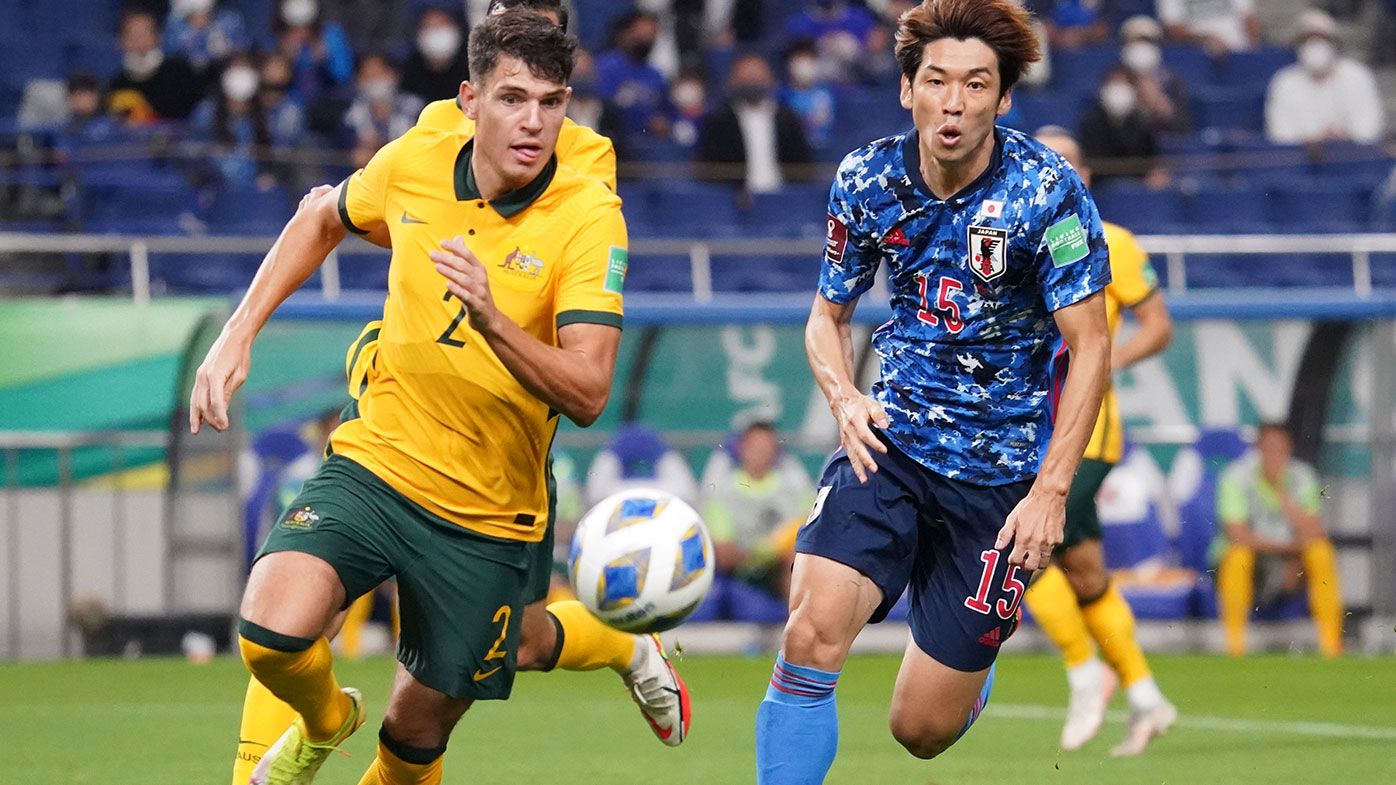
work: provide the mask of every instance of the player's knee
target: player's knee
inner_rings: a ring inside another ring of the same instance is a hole
[[[551,642],[542,642],[535,638],[523,637],[519,642],[516,656],[517,660],[516,669],[520,671],[538,671],[547,669],[550,664],[551,657],[554,647]]]
[[[953,723],[941,722],[939,718],[922,716],[912,717],[894,713],[889,720],[890,729],[894,738],[912,755],[920,759],[928,760],[936,757],[951,747],[959,736],[962,725],[952,727]]]
[[[1075,595],[1084,603],[1101,597],[1108,590],[1108,576],[1103,565],[1093,564],[1075,566],[1069,570],[1064,571]]]
[[[443,700],[423,703],[414,702],[409,706],[405,706],[396,701],[392,702],[384,716],[383,728],[386,733],[401,744],[418,749],[431,749],[444,747],[454,727],[471,703],[465,700],[444,698]]]
[[[786,625],[782,640],[782,650],[787,661],[795,664],[811,666],[825,670],[838,670],[846,655],[849,642],[829,625],[820,623],[813,615],[798,608],[792,614]]]

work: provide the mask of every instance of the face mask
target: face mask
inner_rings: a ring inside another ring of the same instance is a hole
[[[794,83],[800,85],[806,85],[813,84],[819,78],[819,64],[815,58],[807,57],[800,57],[790,61],[788,68],[790,80]]]
[[[1157,70],[1161,62],[1161,52],[1158,46],[1150,41],[1142,40],[1135,40],[1125,45],[1121,54],[1121,62],[1135,74],[1151,74]]]
[[[459,30],[453,26],[436,25],[425,29],[420,32],[417,39],[418,48],[425,57],[436,60],[444,60],[454,57],[459,50],[462,36]]]
[[[677,84],[673,89],[671,95],[672,102],[679,108],[685,110],[692,110],[701,108],[705,101],[705,92],[703,86],[690,80]]]
[[[302,27],[311,24],[316,17],[318,11],[316,0],[286,0],[281,9],[281,19],[288,25],[294,27]]]
[[[163,62],[163,52],[157,48],[143,54],[128,52],[123,55],[123,69],[130,75],[138,80],[142,80],[152,75],[160,66]]]
[[[765,85],[757,83],[735,84],[730,91],[733,99],[737,102],[752,105],[762,102],[769,96],[769,90]]]
[[[651,39],[641,39],[643,40],[631,41],[626,45],[625,50],[631,58],[640,61],[644,61],[648,59],[655,45],[655,41]]]
[[[211,11],[214,4],[214,0],[172,0],[171,5],[171,13],[177,17],[184,18],[198,14],[205,14]]]
[[[1299,46],[1297,54],[1299,63],[1303,69],[1311,75],[1319,75],[1327,72],[1337,59],[1337,49],[1331,41],[1323,38],[1310,38]]]
[[[234,101],[247,101],[257,92],[259,78],[257,72],[250,67],[236,66],[225,71],[221,78],[221,85],[224,95]]]
[[[1101,88],[1099,96],[1100,102],[1105,111],[1113,117],[1120,118],[1125,116],[1135,109],[1137,101],[1134,89],[1128,83],[1121,81],[1112,81]]]
[[[392,79],[378,78],[365,81],[360,85],[359,89],[364,98],[371,102],[380,103],[391,100],[396,91],[396,85]]]

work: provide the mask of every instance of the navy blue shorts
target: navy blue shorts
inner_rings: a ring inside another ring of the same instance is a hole
[[[943,477],[914,461],[883,437],[888,453],[873,453],[880,469],[860,484],[843,449],[836,453],[824,469],[811,519],[798,533],[796,552],[820,556],[851,566],[879,586],[884,598],[869,621],[880,622],[909,586],[909,624],[917,646],[940,663],[965,672],[981,671],[993,664],[1000,646],[1018,626],[1020,602],[1031,574],[1007,563],[1013,544],[996,551],[993,543],[1011,511],[1027,493],[1033,481],[1029,480],[989,488]]]

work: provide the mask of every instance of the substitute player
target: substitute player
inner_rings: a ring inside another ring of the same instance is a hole
[[[1177,710],[1161,693],[1135,636],[1135,620],[1129,605],[1106,572],[1101,526],[1096,507],[1096,494],[1123,452],[1123,430],[1114,388],[1109,388],[1067,500],[1064,539],[1054,553],[1054,565],[1044,570],[1030,586],[1024,599],[1037,622],[1062,652],[1071,689],[1067,715],[1060,741],[1064,750],[1080,749],[1098,733],[1117,681],[1125,687],[1131,720],[1124,739],[1112,752],[1115,757],[1141,754],[1155,736],[1167,730],[1177,718]],[[1115,224],[1104,223],[1113,280],[1104,293],[1111,339],[1117,334],[1127,308],[1140,327],[1127,341],[1115,345],[1111,353],[1111,371],[1118,372],[1165,349],[1171,340],[1172,324],[1157,278],[1145,252],[1131,233]],[[1038,139],[1069,162],[1089,188],[1092,173],[1084,165],[1078,143],[1065,129],[1050,127],[1038,131]],[[1092,638],[1109,664],[1109,669],[1097,658]]]
[[[548,584],[541,577],[531,585],[523,615],[517,662],[518,670],[593,670],[607,667],[618,673],[654,733],[665,745],[676,746],[684,740],[692,717],[685,686],[668,662],[657,637],[623,634],[599,622],[576,601],[562,601],[543,606]],[[252,676],[245,697],[231,785],[245,785],[264,752],[296,717],[295,711]],[[556,153],[560,163],[603,182],[613,192],[616,185],[616,163],[612,143],[605,137],[566,118],[559,134]],[[351,348],[346,361],[350,396],[357,400],[367,387],[369,373],[376,362],[382,321],[369,322]],[[459,97],[430,103],[420,115],[417,127],[474,136],[475,122],[463,113]],[[557,0],[497,0],[490,6],[490,15],[516,10],[538,12],[565,31],[569,19]],[[551,526],[537,547],[535,568],[545,577],[551,565],[553,533]],[[367,225],[365,239],[385,247],[392,247],[388,224]],[[302,208],[332,189],[321,185],[302,202]],[[339,625],[332,623],[325,636],[333,638]]]
[[[626,238],[617,198],[601,184],[558,165],[552,154],[562,122],[575,42],[554,25],[529,14],[508,14],[488,19],[471,34],[472,81],[462,87],[462,106],[477,124],[476,136],[418,128],[381,150],[363,171],[292,219],[199,373],[191,405],[191,426],[226,427],[226,399],[246,377],[251,341],[277,304],[309,276],[348,227],[388,223],[395,248],[377,361],[352,418],[331,437],[330,457],[268,539],[249,579],[240,628],[244,658],[256,677],[301,715],[253,771],[253,782],[308,783],[329,752],[364,720],[358,693],[338,688],[322,632],[338,608],[387,576],[399,579],[403,625],[399,669],[374,762],[362,783],[439,783],[442,755],[452,726],[474,699],[504,699],[512,686],[523,601],[534,573],[532,544],[542,538],[547,520],[546,453],[560,413],[585,426],[594,420],[607,400],[618,340]]]
[[[1045,566],[1062,535],[1065,500],[1099,408],[1108,373],[1109,341],[1102,291],[1111,279],[1100,220],[1086,187],[1060,157],[1020,132],[995,128],[995,119],[1010,109],[1012,86],[1040,53],[1028,14],[1010,0],[929,0],[901,16],[896,36],[903,106],[911,110],[915,130],[869,144],[845,157],[831,189],[825,261],[805,337],[811,365],[840,428],[841,446],[825,469],[809,520],[798,536],[789,620],[768,690],[756,716],[757,780],[762,785],[821,783],[835,757],[838,725],[833,695],[849,646],[866,623],[881,620],[909,583],[911,636],[894,689],[889,719],[893,736],[914,756],[931,759],[951,746],[973,723],[988,700],[997,650],[1017,625],[1019,602],[1031,572]],[[872,338],[882,366],[871,396],[860,393],[853,379],[850,323],[857,303],[883,264],[887,267],[893,315]],[[1048,409],[1049,365],[1060,332],[1075,357],[1061,394],[1054,435]]]

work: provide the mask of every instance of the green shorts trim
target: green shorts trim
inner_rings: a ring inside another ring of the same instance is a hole
[[[1063,542],[1054,551],[1060,554],[1083,542],[1102,539],[1102,529],[1096,503],[1096,495],[1114,464],[1086,457],[1081,463],[1075,476],[1066,502],[1064,536]]]
[[[334,567],[346,591],[346,603],[372,590],[389,577],[397,577],[402,628],[397,658],[421,683],[452,696],[478,700],[507,699],[512,688],[524,597],[532,574],[533,544],[494,538],[467,530],[438,517],[406,498],[367,469],[342,456],[332,456],[325,461],[271,531],[258,556],[291,550],[317,556]]]

